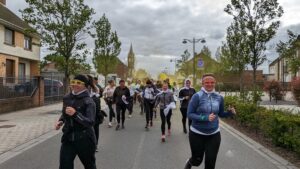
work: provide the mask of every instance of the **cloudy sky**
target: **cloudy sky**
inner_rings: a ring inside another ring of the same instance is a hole
[[[117,31],[122,43],[122,51],[119,57],[124,62],[128,61],[126,59],[131,42],[137,58],[136,67],[145,69],[153,75],[165,70],[171,73],[174,73],[174,62],[170,62],[170,59],[178,58],[186,48],[192,53],[192,44],[182,44],[183,38],[205,38],[207,42],[205,45],[209,47],[214,56],[217,48],[221,45],[225,38],[226,29],[232,21],[231,17],[226,14],[223,9],[231,0],[137,0],[86,0],[86,3],[95,9],[94,19],[97,20],[105,13],[112,25],[112,29]],[[283,7],[285,13],[281,19],[281,26],[276,36],[268,45],[268,49],[267,53],[269,62],[274,60],[278,55],[275,51],[274,47],[278,40],[287,40],[286,32],[287,28],[300,34],[300,0],[278,0]],[[7,7],[19,15],[18,10],[27,6],[25,0],[7,0]],[[196,46],[196,52],[199,52],[204,45],[199,43]],[[94,47],[92,39],[86,39],[91,49]],[[267,63],[260,68],[267,74]]]

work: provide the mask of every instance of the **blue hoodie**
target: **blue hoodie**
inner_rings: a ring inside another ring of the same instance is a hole
[[[232,115],[232,113],[230,112],[224,112],[224,100],[222,96],[215,92],[207,92],[203,89],[198,92],[192,96],[191,100],[188,106],[187,114],[189,119],[192,120],[192,127],[200,132],[208,135],[213,133],[217,131],[219,128],[219,118],[217,117],[227,117]],[[216,117],[213,121],[209,122],[209,114],[213,112],[216,116]]]

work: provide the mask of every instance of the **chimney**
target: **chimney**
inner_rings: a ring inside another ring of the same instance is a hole
[[[5,7],[6,3],[6,0],[0,0],[0,3],[4,5]]]

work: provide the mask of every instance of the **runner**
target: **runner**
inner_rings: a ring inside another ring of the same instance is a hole
[[[106,87],[103,92],[104,97],[104,101],[105,99],[107,106],[108,104],[109,112],[109,120],[108,127],[112,127],[112,123],[113,117],[115,120],[115,113],[113,107],[113,94],[115,90],[115,84],[114,80],[109,80],[108,83],[109,83]]]
[[[118,123],[116,127],[116,130],[119,130],[120,126],[120,123],[121,121],[122,127],[123,130],[125,128],[124,124],[125,120],[125,113],[127,106],[129,103],[128,98],[130,97],[130,93],[129,89],[125,86],[125,82],[124,80],[120,80],[119,83],[120,87],[119,85],[115,90],[113,94],[113,99],[114,103],[116,103],[117,121]],[[121,120],[122,117],[122,121],[119,120]]]
[[[165,124],[167,121],[168,129],[168,136],[172,135],[171,134],[171,123],[172,109],[176,108],[175,101],[174,103],[173,93],[168,90],[168,84],[165,82],[164,81],[162,88],[162,92],[157,95],[157,97],[156,102],[154,107],[156,107],[159,105],[160,110],[161,124],[161,130],[162,134],[161,138],[162,142],[165,142],[166,137],[165,136]]]
[[[128,85],[130,93],[130,97],[127,99],[129,103],[128,102],[127,108],[129,112],[129,113],[128,117],[131,118],[132,116],[133,109],[133,105],[135,90],[135,84],[134,84],[130,81],[128,81]]]
[[[145,127],[148,131],[149,127],[149,124],[152,128],[153,124],[153,113],[155,101],[155,98],[158,93],[158,91],[155,87],[150,80],[147,80],[145,90],[144,88],[143,95],[144,104],[146,115],[146,123]]]
[[[230,108],[228,112],[224,112],[224,101],[223,97],[219,94],[215,92],[215,85],[216,81],[213,74],[205,74],[202,78],[202,84],[203,86],[200,91],[193,95],[190,102],[188,106],[188,118],[192,120],[192,124],[190,128],[189,137],[191,152],[192,156],[187,161],[184,169],[190,169],[194,166],[199,166],[202,162],[205,154],[205,169],[214,169],[221,140],[220,130],[219,125],[219,117],[226,117],[231,115],[236,114],[234,108]]]
[[[189,105],[190,100],[195,93],[196,93],[195,89],[191,87],[191,82],[189,79],[185,80],[184,87],[180,89],[179,94],[180,105],[180,109],[182,116],[183,133],[187,133],[186,125],[187,113],[188,103]],[[188,120],[188,124],[190,127],[191,123],[191,120]]]

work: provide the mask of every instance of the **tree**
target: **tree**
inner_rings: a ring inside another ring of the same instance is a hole
[[[221,47],[218,47],[216,51],[215,56],[216,60],[219,62],[221,61],[221,54],[222,56],[221,51]]]
[[[70,58],[68,65],[69,69],[69,73],[75,75],[73,74],[86,73],[90,73],[91,68],[90,64],[86,63],[85,64],[86,56],[81,57],[83,58]],[[56,64],[57,68],[59,71],[63,71],[67,64],[63,56],[51,54],[48,54],[44,59],[44,61],[48,61],[53,62]]]
[[[96,30],[96,34],[94,37],[96,36],[95,43],[94,55],[93,59],[93,63],[97,72],[103,74],[105,78],[105,82],[106,81],[106,77],[109,73],[113,73],[115,71],[117,63],[117,57],[119,54],[121,50],[121,41],[120,43],[116,30],[115,32],[111,32],[111,25],[109,21],[106,17],[104,13],[103,16],[96,22],[94,22],[94,26]]]
[[[86,49],[86,43],[82,40],[84,40],[85,36],[89,31],[90,27],[86,26],[90,23],[92,14],[94,14],[93,9],[84,4],[84,0],[42,0],[44,1],[36,0],[24,0],[28,3],[29,7],[21,11],[23,19],[32,26],[33,29],[26,30],[29,33],[38,33],[41,37],[41,41],[42,45],[46,46],[49,51],[54,55],[61,56],[64,63],[63,68],[65,75],[65,86],[65,92],[67,92],[70,74],[71,70],[69,66],[71,62],[84,59],[88,53]]]
[[[249,49],[247,45],[246,32],[245,27],[238,22],[234,21],[227,29],[226,43],[224,43],[221,49],[221,62],[225,70],[230,71],[236,72],[239,74],[240,80],[240,92],[244,91],[243,90],[243,73],[246,67],[249,62]]]
[[[249,55],[250,63],[252,67],[253,71],[253,83],[256,84],[256,71],[259,66],[265,62],[267,56],[263,53],[266,49],[266,43],[272,39],[275,35],[278,28],[280,24],[279,18],[282,16],[283,12],[282,8],[276,0],[231,0],[231,4],[228,4],[224,11],[233,17],[234,21],[238,22],[241,25],[245,26],[246,33],[245,38],[247,39],[247,43],[246,43],[249,48]]]
[[[212,56],[211,53],[210,49],[205,45],[204,45],[200,52],[200,54],[201,54],[211,57]]]
[[[289,68],[293,75],[295,77],[300,68],[300,62],[299,53],[297,56],[297,52],[298,54],[300,50],[300,35],[296,35],[296,34],[289,30],[287,32],[289,39],[287,42],[284,42],[280,41],[277,45],[276,49],[280,56],[284,58],[287,58]]]
[[[148,72],[144,69],[138,69],[135,73],[135,77],[133,78],[137,79],[144,80],[142,79],[150,78],[150,76]]]
[[[191,72],[191,68],[188,63],[188,59],[189,60],[191,55],[190,54],[188,51],[189,50],[185,50],[183,54],[181,55],[181,59],[178,60],[176,65],[179,69],[179,72],[183,74],[182,75],[185,77],[188,77],[189,76]]]

